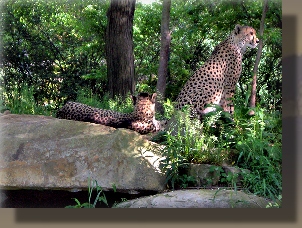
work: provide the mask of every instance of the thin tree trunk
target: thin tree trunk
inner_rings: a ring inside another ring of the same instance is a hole
[[[162,103],[164,99],[165,95],[166,85],[166,80],[168,72],[168,68],[169,54],[171,38],[171,32],[169,29],[170,16],[171,0],[163,0],[162,18],[161,23],[161,45],[160,56],[158,72],[158,79],[156,87],[156,90],[158,94],[158,97],[156,105],[156,110],[161,113],[163,113],[163,108]]]
[[[107,27],[106,51],[107,63],[107,72],[109,92],[111,97],[113,98],[117,95],[121,95],[124,99],[129,92],[133,95],[135,88],[134,63],[133,44],[133,20],[135,8],[135,4],[136,0],[111,0],[111,3],[107,13],[108,22]]]
[[[261,39],[260,38],[259,42],[256,59],[255,64],[253,70],[253,76],[251,93],[250,102],[250,107],[253,108],[254,108],[256,104],[257,80],[257,76],[258,66],[260,61],[263,45],[263,40]],[[259,35],[261,38],[263,35],[265,18],[266,16],[266,12],[268,11],[268,0],[263,0],[263,9],[262,16],[260,24],[260,28]],[[255,114],[253,110],[251,110],[249,114],[252,115],[254,115]]]

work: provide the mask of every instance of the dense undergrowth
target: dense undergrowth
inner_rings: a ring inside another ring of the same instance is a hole
[[[185,174],[181,174],[183,169],[190,163],[205,164],[212,164],[213,166],[229,165],[237,167],[243,171],[243,189],[258,195],[272,199],[279,199],[282,194],[282,125],[280,112],[276,111],[267,111],[260,107],[256,107],[254,117],[248,114],[250,109],[238,106],[232,118],[220,108],[204,117],[202,122],[191,118],[188,109],[183,112],[176,112],[171,123],[168,131],[161,135],[161,137],[154,139],[166,145],[163,153],[166,157],[162,165],[167,174],[167,183],[171,188],[187,186],[192,179]],[[222,179],[226,185],[236,188],[233,177],[225,173],[220,168]],[[249,172],[244,172],[244,170],[249,170]]]
[[[248,116],[249,109],[244,107],[236,107],[235,112],[232,118],[218,107],[216,111],[205,116],[202,122],[196,119],[191,119],[188,109],[184,109],[183,112],[174,111],[173,107],[173,103],[168,100],[164,103],[165,111],[165,116],[157,116],[157,118],[166,118],[170,119],[170,128],[165,132],[160,132],[152,139],[157,142],[165,145],[165,148],[160,152],[167,158],[162,163],[162,168],[167,174],[167,183],[170,188],[185,187],[194,180],[190,177],[182,174],[181,171],[188,163],[205,164],[211,164],[216,166],[220,166],[225,163],[251,172],[243,174],[243,188],[255,194],[272,199],[280,198],[282,194],[282,130],[281,113],[277,111],[267,111],[260,107],[255,107],[255,116]],[[8,109],[11,113],[20,114],[37,114],[55,116],[57,108],[55,104],[38,104],[35,102],[33,89],[25,86],[21,91],[17,91],[9,97],[2,93],[1,112]],[[123,101],[121,98],[109,99],[107,95],[100,99],[87,91],[80,91],[77,97],[77,101],[96,107],[124,112],[131,112],[133,109],[132,101],[130,97]],[[223,172],[220,174],[225,175],[225,182],[232,181],[232,178],[227,176]]]
[[[170,26],[172,35],[166,94],[167,99],[163,105],[165,109],[164,116],[156,115],[157,119],[174,119],[175,126],[155,136],[153,140],[166,146],[162,152],[167,158],[162,165],[168,175],[167,184],[172,188],[188,186],[193,179],[180,172],[188,163],[204,163],[219,166],[223,163],[251,171],[243,176],[244,188],[253,193],[273,199],[281,197],[282,193],[281,113],[282,107],[282,1],[270,1],[263,36],[264,45],[257,75],[257,99],[258,105],[255,109],[255,116],[249,116],[248,104],[250,93],[251,71],[255,63],[256,49],[247,51],[244,56],[241,76],[236,87],[235,110],[232,122],[228,115],[219,109],[205,117],[202,123],[198,120],[190,119],[188,114],[174,112],[173,103],[168,99],[175,100],[181,88],[197,68],[209,57],[215,46],[227,36],[237,23],[248,25],[258,29],[262,12],[262,1],[186,1],[177,0],[172,1]],[[123,112],[131,112],[133,108],[131,97],[124,100],[120,98],[110,99],[108,93],[106,56],[104,51],[107,20],[106,13],[111,1],[88,0],[90,1],[7,1],[3,5],[1,39],[3,49],[0,65],[0,113],[8,109],[11,113],[55,116],[58,109],[68,100],[77,101],[95,107]],[[153,93],[156,89],[160,43],[160,29],[162,9],[162,1],[156,1],[151,4],[142,4],[137,1],[134,18],[133,34],[135,63],[136,91]],[[227,185],[233,186],[233,179],[221,171]]]
[[[0,104],[0,112],[7,110],[14,114],[30,114],[39,115],[56,116],[57,109],[59,108],[59,105],[52,101],[48,102],[36,102],[34,88],[26,85],[22,85],[20,89],[15,88],[8,96],[8,93],[1,93]],[[125,100],[119,97],[110,100],[109,95],[105,94],[101,99],[97,96],[92,93],[91,90],[83,89],[78,92],[77,97],[75,101],[99,108],[104,109],[112,110],[120,112],[128,113],[133,111],[132,99],[129,95]]]

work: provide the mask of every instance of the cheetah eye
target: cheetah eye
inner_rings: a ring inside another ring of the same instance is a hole
[[[253,32],[250,32],[251,35],[253,35]]]

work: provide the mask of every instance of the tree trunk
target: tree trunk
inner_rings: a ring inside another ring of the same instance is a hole
[[[107,24],[106,51],[107,65],[107,69],[108,85],[109,89],[110,97],[114,98],[117,95],[121,95],[124,99],[129,91],[132,95],[135,90],[134,65],[133,42],[133,19],[135,8],[135,0],[111,0],[110,6],[107,12],[108,23]]]
[[[260,28],[259,35],[261,39],[259,39],[259,43],[257,53],[255,64],[253,70],[253,76],[251,93],[250,102],[250,107],[253,108],[255,107],[256,101],[256,96],[257,88],[256,90],[257,82],[257,76],[258,66],[260,61],[263,45],[263,40],[262,38],[264,29],[264,25],[266,14],[266,13],[268,10],[268,0],[263,0],[263,9],[262,16],[260,24]],[[249,114],[252,115],[254,115],[255,114],[253,110],[251,110]]]
[[[166,80],[168,72],[168,67],[169,53],[171,38],[171,33],[169,29],[170,13],[171,4],[171,0],[163,0],[162,18],[161,23],[161,45],[160,56],[158,72],[158,79],[156,87],[157,92],[158,96],[156,104],[156,110],[161,113],[163,114],[163,108],[162,103],[164,99],[165,95],[166,85]]]

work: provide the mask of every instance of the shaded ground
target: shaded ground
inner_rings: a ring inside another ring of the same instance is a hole
[[[69,205],[76,205],[74,198],[78,199],[82,203],[88,202],[88,191],[71,192],[67,191],[59,190],[6,190],[0,192],[0,207],[5,208],[63,208]],[[105,191],[105,195],[108,202],[108,206],[103,203],[98,202],[96,206],[98,208],[108,208],[109,205],[110,209],[115,203],[122,202],[123,199],[131,200],[139,197],[152,195],[157,193],[153,191],[145,191],[138,194],[134,194],[122,193],[110,191]],[[94,202],[96,195],[95,191],[91,199],[92,203]]]

